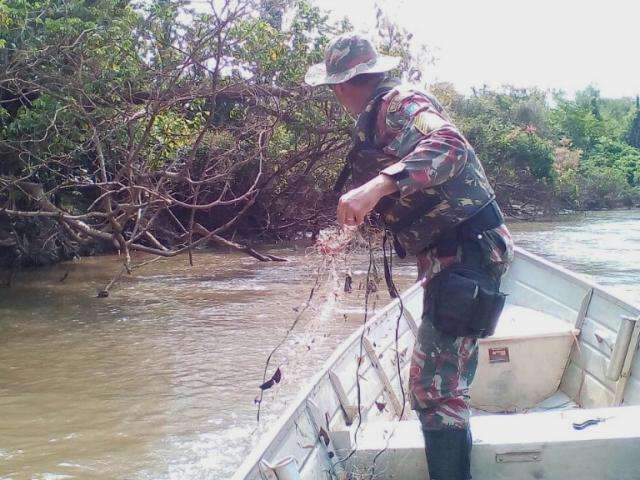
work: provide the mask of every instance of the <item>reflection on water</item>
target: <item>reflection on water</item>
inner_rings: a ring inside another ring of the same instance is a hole
[[[18,275],[12,288],[0,291],[0,479],[124,478],[129,479],[228,479],[257,438],[254,403],[266,356],[290,325],[315,280],[315,264],[301,251],[279,250],[293,260],[284,264],[263,264],[237,254],[199,253],[192,269],[183,257],[153,264],[124,280],[108,299],[95,298],[96,293],[120,268],[116,257],[98,257]],[[564,217],[559,222],[511,225],[518,244],[567,267],[585,273],[634,301],[640,298],[640,211],[623,211]],[[283,365],[283,382],[265,395],[264,425],[268,425],[295,395],[302,383],[311,376],[339,342],[355,329],[362,319],[362,292],[357,290],[333,307],[327,290],[316,293],[320,300],[283,347],[273,365]],[[395,270],[401,284],[407,286],[415,276],[415,268],[406,262]],[[361,281],[367,265],[364,256],[351,261],[356,287]],[[382,285],[378,303],[384,303],[388,297]]]

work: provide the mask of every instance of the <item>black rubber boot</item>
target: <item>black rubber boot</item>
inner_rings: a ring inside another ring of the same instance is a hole
[[[472,444],[471,430],[466,429],[423,430],[425,441],[428,468],[431,480],[468,480],[472,478],[470,472],[470,455]]]

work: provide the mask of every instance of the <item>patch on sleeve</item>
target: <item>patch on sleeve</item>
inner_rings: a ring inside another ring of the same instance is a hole
[[[428,111],[424,111],[419,113],[416,117],[413,122],[414,126],[418,131],[424,135],[428,135],[429,133],[442,127],[448,123],[438,115]]]
[[[390,95],[388,110],[388,112],[392,113],[397,112],[402,108],[403,104],[412,98],[415,94],[414,92],[408,89],[402,87],[398,87],[398,88],[391,91],[388,95]]]
[[[388,112],[392,113],[397,112],[400,108],[402,103],[403,97],[397,93],[391,98],[391,99],[389,103],[388,110]]]

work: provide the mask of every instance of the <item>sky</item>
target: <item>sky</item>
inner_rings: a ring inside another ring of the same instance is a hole
[[[591,84],[599,88],[603,97],[635,96],[640,93],[640,0],[538,0],[534,1],[512,0],[377,0],[390,17],[414,35],[415,40],[429,46],[436,58],[435,64],[425,67],[426,82],[449,81],[461,92],[468,93],[472,87],[486,84],[493,87],[510,84],[520,87],[536,86],[545,89],[563,89],[569,96]],[[312,0],[315,4],[339,17],[347,16],[358,30],[369,31],[374,23],[374,0]]]

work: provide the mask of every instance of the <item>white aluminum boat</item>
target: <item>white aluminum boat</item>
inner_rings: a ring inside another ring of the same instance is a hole
[[[640,310],[582,277],[518,248],[515,261],[504,279],[502,290],[510,295],[495,336],[480,341],[479,365],[471,393],[474,414],[470,422],[473,434],[472,473],[474,480],[528,479],[565,480],[640,480],[640,360],[637,354],[640,332]],[[410,357],[422,310],[422,289],[417,283],[402,294],[404,310],[399,326],[399,341],[395,337],[400,304],[396,299],[342,343],[291,406],[241,465],[233,480],[276,479],[384,479],[421,480],[427,478],[423,439],[418,420],[406,404],[404,409],[396,359],[400,359],[401,380],[406,395]],[[360,410],[357,399],[356,369],[360,361]]]

